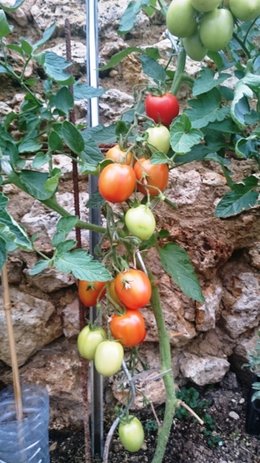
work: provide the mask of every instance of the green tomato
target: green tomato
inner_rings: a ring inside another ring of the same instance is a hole
[[[102,342],[97,346],[94,359],[95,367],[98,372],[102,375],[108,377],[113,375],[118,372],[121,368],[124,356],[124,350],[122,346],[119,342],[107,340]]]
[[[230,0],[229,2],[229,6],[231,10],[231,11],[236,18],[241,20],[244,21],[256,19],[260,14],[260,0]]]
[[[153,214],[149,207],[145,205],[139,205],[139,206],[131,208],[126,212],[125,217],[125,222],[127,227],[129,231],[132,235],[136,236],[142,240],[146,240],[150,238],[154,232],[156,226],[156,222]]]
[[[168,129],[164,125],[160,125],[158,126],[151,127],[146,130],[146,132],[148,135],[147,142],[152,151],[158,151],[167,154],[170,148],[170,133]]]
[[[205,14],[201,21],[199,30],[200,38],[202,43],[208,50],[213,51],[218,51],[224,49],[228,44],[232,37],[234,24],[232,15],[230,11],[226,9],[220,8],[222,9],[217,9],[209,13]]]
[[[188,56],[192,59],[196,61],[200,61],[204,58],[207,53],[207,49],[205,48],[201,42],[200,37],[198,33],[196,33],[190,37],[184,38],[183,41],[183,45],[186,52]]]
[[[213,10],[219,6],[222,0],[191,0],[191,3],[192,5],[197,11],[202,12],[208,12]]]
[[[119,426],[119,438],[124,448],[130,452],[135,452],[139,451],[142,446],[144,442],[144,432],[142,424],[139,419],[133,416],[129,416],[128,421],[122,421]]]
[[[191,0],[172,0],[167,11],[166,16],[166,24],[169,31],[172,35],[179,37],[187,37],[191,35],[195,32],[197,27],[196,18],[196,13],[191,4]]]
[[[106,334],[105,330],[101,327],[92,327],[87,324],[80,332],[77,339],[77,345],[80,356],[84,358],[89,360],[93,360],[95,355],[96,349],[99,344],[106,339]]]

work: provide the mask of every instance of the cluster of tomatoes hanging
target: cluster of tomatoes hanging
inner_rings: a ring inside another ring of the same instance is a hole
[[[153,164],[150,157],[155,151],[167,154],[170,148],[170,134],[168,127],[173,119],[179,114],[179,105],[176,97],[170,93],[159,95],[147,93],[144,103],[146,116],[156,124],[145,130],[144,139],[144,151],[140,153],[135,153],[116,144],[107,151],[105,158],[111,162],[102,169],[98,181],[99,193],[109,203],[115,204],[127,201],[124,213],[124,226],[129,236],[136,237],[141,241],[149,239],[155,231],[156,225],[155,218],[150,206],[150,198],[160,197],[167,186],[169,177],[169,171],[168,164]],[[78,336],[77,343],[79,353],[84,359],[93,360],[96,370],[102,375],[106,377],[112,376],[122,368],[124,357],[124,348],[133,348],[144,341],[146,334],[145,320],[140,310],[149,304],[152,292],[151,283],[146,273],[142,270],[136,269],[134,265],[122,271],[117,272],[111,282],[90,281],[78,281],[78,293],[81,303],[86,307],[97,306],[105,296],[110,308],[108,326],[106,330],[101,326],[87,325],[81,330]],[[135,416],[123,417],[119,427],[119,437],[125,449],[131,452],[139,451],[145,439],[142,424]],[[135,434],[135,439],[131,440],[129,436]]]
[[[167,28],[172,35],[182,38],[183,45],[189,57],[196,61],[200,61],[204,58],[208,51],[215,52],[225,49],[233,36],[234,26],[234,20],[246,21],[256,19],[260,14],[260,0],[172,0],[167,12],[166,19]]]

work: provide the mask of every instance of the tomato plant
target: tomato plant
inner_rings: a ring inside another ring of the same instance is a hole
[[[144,205],[139,205],[139,206],[131,208],[126,212],[125,217],[125,222],[128,229],[130,233],[136,236],[142,240],[148,240],[155,231],[156,224],[154,216],[151,210],[148,206]]]
[[[106,290],[105,286],[106,282],[98,282],[100,281],[91,282],[83,280],[78,281],[78,292],[79,298],[82,303],[85,307],[91,307],[96,305],[97,301],[101,299],[104,295]]]
[[[187,37],[193,34],[196,30],[197,26],[196,22],[195,11],[192,6],[190,0],[172,0],[167,11],[166,18],[166,24],[169,31],[172,35],[179,37]]]
[[[148,133],[147,142],[149,147],[151,151],[151,152],[156,151],[158,151],[167,154],[170,148],[170,133],[168,129],[163,125],[159,125],[157,126],[148,128],[146,131],[147,135]]]
[[[145,306],[150,302],[151,294],[151,285],[150,281],[148,277],[143,271],[134,269],[128,269],[118,274],[115,279],[115,289],[118,296],[120,300],[127,308],[132,309],[138,309]]]
[[[121,421],[119,428],[119,437],[122,444],[124,448],[130,452],[135,452],[139,451],[142,446],[144,442],[144,432],[142,424],[139,419],[133,416],[129,416],[125,421]]]
[[[221,9],[217,9],[209,13],[205,14],[200,23],[200,27],[199,31],[202,44],[210,51],[218,51],[224,49],[232,38],[234,24],[232,15],[230,11],[226,9],[222,8]]]
[[[108,165],[102,170],[100,174],[98,183],[100,195],[106,200],[115,203],[122,202],[128,199],[134,191],[136,186],[136,179],[134,171],[132,167],[124,164],[115,163]]]
[[[110,329],[112,334],[115,339],[119,341],[125,347],[133,347],[143,342],[146,335],[146,331],[144,318],[141,313],[137,310],[126,310],[126,312],[122,314],[113,314],[110,323]]]
[[[150,195],[154,196],[158,195],[160,191],[164,191],[168,184],[169,174],[169,169],[167,164],[152,164],[151,159],[140,158],[135,162],[134,168],[135,174],[138,181],[137,185],[137,189],[143,193],[143,194],[147,194],[148,191]]]
[[[105,157],[107,159],[109,159],[116,163],[120,163],[130,165],[132,162],[133,158],[133,154],[129,151],[122,150],[118,144],[112,147],[106,152]]]
[[[108,377],[113,375],[118,372],[121,368],[124,356],[124,350],[122,346],[119,342],[110,340],[105,340],[98,344],[95,352],[94,361],[95,367],[98,372],[103,376]]]
[[[241,20],[245,21],[252,20],[256,18],[260,15],[260,1],[258,0],[229,0],[229,6],[231,11],[235,17]]]
[[[179,114],[179,103],[175,95],[171,93],[166,93],[161,95],[157,95],[150,93],[148,93],[145,98],[145,109],[147,116],[154,120],[155,124],[156,123],[162,124],[166,126],[169,126],[174,118]],[[163,140],[167,139],[164,133],[163,135]]]
[[[77,339],[77,345],[80,356],[84,358],[89,360],[93,360],[95,355],[96,349],[99,344],[106,339],[106,334],[105,330],[101,327],[86,325],[80,332]]]

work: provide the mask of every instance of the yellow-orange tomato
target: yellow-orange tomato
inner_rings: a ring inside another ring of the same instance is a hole
[[[134,170],[138,181],[137,184],[137,189],[143,193],[143,194],[147,194],[147,191],[149,191],[150,195],[155,196],[159,194],[159,190],[164,191],[167,186],[169,177],[169,169],[167,164],[152,164],[150,159],[141,158],[136,161],[134,166]]]
[[[105,286],[106,282],[98,282],[100,281],[91,282],[83,280],[80,280],[78,284],[78,295],[81,302],[85,307],[91,307],[96,305],[97,301],[99,301],[104,295],[106,290]]]
[[[128,165],[117,163],[113,163],[108,165],[101,171],[98,182],[99,190],[100,195],[106,200],[113,203],[117,203],[122,202],[128,199],[134,191],[136,186],[136,178],[135,173],[132,167]]]
[[[131,152],[127,152],[121,149],[119,145],[117,145],[119,144],[115,145],[106,152],[105,157],[107,159],[109,159],[113,161],[113,162],[125,164],[130,165],[132,161],[133,157],[133,155]]]

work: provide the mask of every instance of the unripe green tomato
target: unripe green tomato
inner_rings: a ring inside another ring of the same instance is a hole
[[[220,8],[222,9],[217,9],[209,13],[205,14],[201,21],[199,31],[200,38],[202,43],[208,50],[213,51],[218,51],[224,49],[228,44],[232,37],[234,24],[232,15],[230,11],[226,9]]]
[[[229,0],[229,6],[233,14],[236,18],[241,20],[244,21],[256,19],[260,14],[260,0]]]
[[[106,339],[106,334],[105,330],[101,327],[91,327],[87,324],[80,332],[77,339],[77,345],[80,356],[84,358],[89,360],[93,360],[95,355],[96,349],[99,344]]]
[[[113,375],[118,372],[121,368],[124,356],[124,350],[122,346],[119,342],[107,340],[102,342],[97,346],[94,359],[95,367],[98,372],[103,376],[108,377]]]
[[[142,446],[144,442],[144,432],[142,424],[138,418],[130,415],[127,422],[122,421],[119,426],[119,438],[123,446],[127,451],[131,452],[135,452],[139,451]]]
[[[192,5],[197,11],[202,12],[208,12],[213,10],[219,6],[222,0],[191,0],[191,3]]]
[[[156,226],[156,222],[153,214],[149,207],[145,205],[139,205],[139,206],[131,208],[126,212],[125,217],[125,222],[128,229],[130,233],[136,236],[142,240],[146,240],[150,238],[154,232]]]
[[[152,146],[149,146],[153,152],[154,148],[159,151],[165,154],[167,154],[170,148],[170,133],[168,129],[163,125],[158,125],[160,126],[151,127],[146,130],[148,134],[147,143]]]
[[[192,59],[196,61],[200,61],[204,58],[207,53],[207,49],[205,48],[201,42],[200,37],[198,33],[195,33],[195,34],[189,37],[183,39],[183,45],[186,52],[188,56]]]
[[[196,13],[191,4],[191,0],[172,0],[167,11],[166,18],[166,25],[170,33],[175,36],[180,37],[187,37],[191,35],[195,32],[197,27],[196,18]]]

